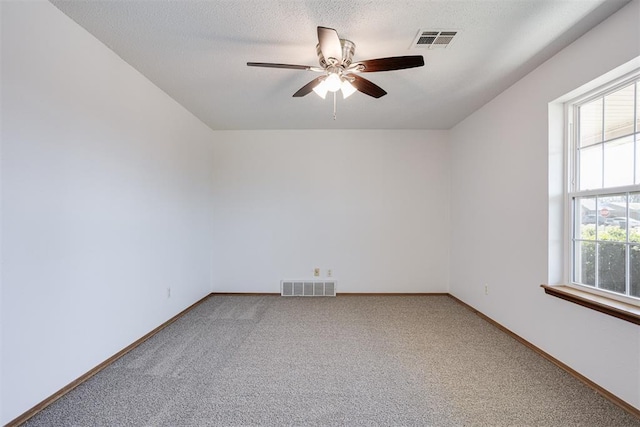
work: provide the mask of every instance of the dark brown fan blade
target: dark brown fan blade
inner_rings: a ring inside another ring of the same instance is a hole
[[[365,67],[361,72],[372,72],[387,71],[411,68],[424,66],[424,61],[423,56],[419,55],[413,56],[404,56],[383,58],[361,61],[357,62]]]
[[[308,83],[300,89],[295,93],[294,93],[293,97],[302,97],[308,94],[313,91],[313,90],[325,77],[326,76],[321,76],[317,78]]]
[[[319,43],[321,52],[325,59],[329,62],[329,58],[335,58],[339,65],[342,61],[342,48],[340,40],[336,30],[330,28],[318,26],[317,29]]]
[[[247,62],[247,66],[259,67],[276,68],[290,69],[305,70],[310,70],[311,68],[310,66],[298,65],[285,64],[273,63],[248,62]]]
[[[350,75],[354,79],[351,83],[357,90],[363,93],[375,98],[379,98],[387,94],[387,92],[372,82],[357,75]]]

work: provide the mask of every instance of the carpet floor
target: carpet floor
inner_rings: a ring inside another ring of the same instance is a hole
[[[340,296],[333,298],[285,298],[277,296],[212,296],[156,335],[30,419],[25,426],[456,426],[640,426],[640,421],[447,296]]]

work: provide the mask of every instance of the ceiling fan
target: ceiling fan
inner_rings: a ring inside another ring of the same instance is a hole
[[[376,98],[386,95],[386,91],[370,81],[360,76],[359,73],[397,70],[424,66],[424,58],[420,55],[392,57],[373,59],[363,61],[351,62],[355,51],[355,43],[345,39],[340,39],[335,29],[317,26],[318,42],[316,49],[320,66],[292,65],[288,64],[253,62],[247,62],[247,66],[303,70],[318,72],[322,74],[298,90],[292,97],[302,97],[313,91],[324,99],[328,91],[335,93],[340,90],[345,98],[358,91]]]

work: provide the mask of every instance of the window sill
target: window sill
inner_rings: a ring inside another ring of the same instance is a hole
[[[635,324],[640,325],[640,307],[583,291],[564,285],[555,285],[553,286],[544,284],[540,286],[544,289],[545,293],[571,302]]]

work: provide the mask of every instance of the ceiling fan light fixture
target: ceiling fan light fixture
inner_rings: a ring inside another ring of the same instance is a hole
[[[330,73],[323,83],[325,83],[328,91],[332,92],[336,92],[341,89],[343,82],[340,76],[336,73]]]
[[[347,98],[357,91],[357,90],[347,79],[343,80],[340,90],[341,89],[343,97],[343,100]]]

